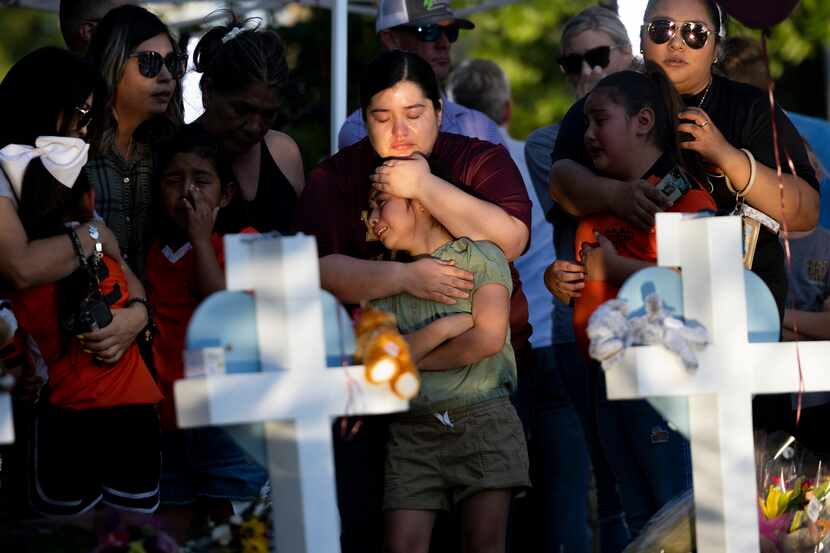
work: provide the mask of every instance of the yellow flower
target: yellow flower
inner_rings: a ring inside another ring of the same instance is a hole
[[[783,491],[776,485],[770,487],[765,501],[759,498],[759,502],[763,513],[767,519],[772,519],[784,513],[788,508],[792,500],[797,497],[800,491],[799,485],[788,491]]]
[[[243,539],[252,538],[261,538],[265,537],[267,529],[266,525],[263,521],[256,519],[251,519],[244,522],[241,526],[240,533]]]
[[[244,541],[243,549],[243,553],[269,553],[268,548],[267,540],[263,537],[259,538],[249,539]]]

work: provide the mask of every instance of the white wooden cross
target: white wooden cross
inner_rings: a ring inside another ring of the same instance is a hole
[[[757,494],[754,459],[751,399],[753,394],[797,392],[799,383],[795,343],[748,343],[747,311],[741,251],[740,219],[736,217],[716,217],[683,220],[682,214],[657,214],[658,265],[682,268],[684,315],[705,325],[710,331],[713,343],[699,353],[700,368],[695,372],[686,371],[677,356],[660,346],[634,347],[626,351],[624,367],[606,372],[608,399],[626,399],[667,396],[688,396],[690,438],[693,468],[697,547],[698,553],[759,553]],[[806,391],[830,391],[830,342],[800,342],[799,347]]]
[[[273,495],[274,549],[280,553],[335,553],[340,551],[340,533],[334,476],[331,419],[340,415],[379,414],[408,410],[408,402],[395,397],[387,386],[375,386],[365,382],[363,366],[326,368],[318,260],[315,239],[301,235],[285,238],[239,235],[225,237],[227,289],[232,290],[254,290],[261,372],[189,378],[175,382],[175,395],[179,426],[186,427],[265,422],[269,472]],[[229,324],[218,319],[216,325]]]

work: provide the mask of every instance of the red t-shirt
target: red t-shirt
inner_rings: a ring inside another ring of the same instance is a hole
[[[610,240],[620,255],[632,258],[656,263],[657,257],[656,231],[653,226],[647,233],[612,214],[602,213],[580,218],[575,240],[577,262],[582,263],[581,253],[583,245],[598,245],[594,232],[598,232]],[[587,356],[588,340],[586,331],[589,317],[599,305],[617,296],[620,288],[606,281],[592,280],[586,279],[580,297],[574,299],[573,322],[577,343]],[[666,211],[671,212],[697,212],[705,210],[716,211],[716,204],[709,193],[700,189],[692,189],[686,193]],[[649,175],[646,180],[656,185],[662,176]]]
[[[366,220],[369,213],[370,176],[381,162],[367,138],[343,149],[314,168],[299,201],[295,225],[297,230],[316,237],[320,257],[335,253],[368,260],[389,260],[393,256],[381,243],[367,232]],[[472,195],[495,204],[530,228],[531,218],[531,204],[518,169],[505,148],[488,142],[451,133],[439,133],[429,161],[432,172]],[[518,359],[529,347],[528,339],[532,330],[528,321],[527,303],[517,272],[511,262],[510,267],[513,280],[510,317],[512,343]]]
[[[184,378],[184,367],[183,356],[188,326],[194,311],[204,299],[198,291],[195,262],[190,243],[186,243],[175,251],[157,241],[150,248],[146,261],[147,293],[153,307],[158,333],[153,340],[153,350],[156,369],[165,398],[160,407],[163,428],[175,428],[175,407],[173,399],[173,385],[175,381]],[[220,267],[224,267],[224,254],[223,237],[214,233],[211,240]],[[246,227],[240,233],[257,233],[255,229]]]
[[[83,351],[81,342],[74,337],[69,337],[64,355],[61,341],[65,337],[59,325],[56,284],[47,284],[11,294],[14,312],[20,325],[38,345],[48,366],[50,403],[57,407],[79,410],[138,404],[154,404],[162,400],[162,395],[140,354],[137,345],[133,343],[118,362],[111,364],[96,361],[92,355]],[[106,255],[103,259],[105,272],[101,282],[101,291],[111,308],[123,308],[129,296],[124,272],[116,261]]]

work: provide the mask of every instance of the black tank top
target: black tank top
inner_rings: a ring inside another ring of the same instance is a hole
[[[261,157],[259,178],[255,197],[250,201],[244,199],[238,190],[230,204],[221,210],[217,219],[216,227],[219,234],[234,233],[245,227],[252,227],[261,233],[277,231],[283,234],[290,234],[297,198],[296,190],[274,161],[264,140],[260,143]]]

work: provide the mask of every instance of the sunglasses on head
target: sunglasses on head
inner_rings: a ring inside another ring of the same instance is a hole
[[[583,60],[592,68],[595,67],[606,68],[610,62],[610,56],[611,46],[600,46],[586,51],[584,54],[569,54],[558,58],[558,63],[566,74],[575,75],[581,73]]]
[[[140,51],[129,55],[130,59],[134,57],[138,59],[138,68],[141,75],[147,78],[155,78],[160,74],[162,67],[166,66],[171,75],[174,79],[178,79],[182,77],[185,71],[187,62],[187,55],[174,52],[170,52],[164,57],[159,53],[155,51]]]
[[[445,35],[449,43],[454,43],[459,39],[460,28],[456,25],[443,26],[435,24],[418,26],[407,26],[402,28],[416,35],[419,41],[424,42],[434,42],[439,40],[442,33]]]
[[[91,121],[92,117],[92,112],[91,108],[85,105],[80,105],[73,108],[78,114],[77,126],[76,124],[77,129],[82,129],[88,126]]]
[[[650,22],[646,28],[649,39],[656,44],[663,44],[668,42],[674,38],[679,26],[681,39],[690,49],[699,49],[704,47],[709,37],[712,32],[707,25],[697,22],[689,21],[678,23],[669,19],[657,19]]]

